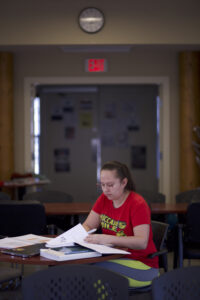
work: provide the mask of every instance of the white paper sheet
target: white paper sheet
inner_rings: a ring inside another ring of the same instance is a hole
[[[9,249],[26,246],[35,244],[39,243],[43,243],[47,242],[51,240],[51,238],[46,237],[32,234],[28,234],[26,235],[14,237],[9,237],[1,239],[0,240],[0,248],[5,248]]]
[[[82,240],[83,241],[77,240],[75,242],[82,246],[89,248],[98,252],[102,254],[130,254],[130,252],[123,250],[115,248],[100,244],[94,244],[88,243]]]
[[[82,241],[88,234],[87,232],[81,224],[79,222],[79,224],[70,229],[52,240],[45,245],[48,247],[53,248],[65,246],[73,246],[76,238],[76,240],[78,240]]]

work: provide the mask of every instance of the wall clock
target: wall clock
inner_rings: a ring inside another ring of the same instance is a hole
[[[105,20],[103,13],[97,8],[91,7],[87,7],[89,8],[85,8],[80,12],[79,17],[79,24],[82,30],[88,33],[95,33],[99,31],[103,28]]]

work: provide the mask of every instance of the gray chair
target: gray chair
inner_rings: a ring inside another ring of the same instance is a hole
[[[73,198],[70,194],[63,192],[55,190],[45,190],[41,191],[28,193],[24,195],[23,200],[37,200],[43,203],[52,202],[73,202]]]
[[[168,270],[168,266],[167,255],[168,251],[165,245],[166,240],[168,231],[169,224],[153,220],[151,221],[152,225],[153,239],[157,250],[158,251],[152,254],[149,254],[149,258],[152,258],[156,256],[159,258],[159,269],[164,269],[165,272],[169,271]],[[149,285],[144,287],[134,288],[130,287],[129,290],[129,294],[132,295],[138,293],[142,293],[151,292],[151,287],[153,286]]]
[[[101,299],[108,300],[112,299],[119,300],[123,299],[124,300],[128,299],[128,280],[123,276],[108,270],[96,266],[88,265],[75,265],[67,265],[57,266],[33,273],[29,276],[24,278],[22,282],[22,291],[24,300],[31,300],[40,299],[45,300],[56,299],[63,300],[72,299],[80,300],[87,299],[96,300]]]
[[[200,300],[200,266],[194,266],[192,267],[188,267],[176,269],[163,274],[153,280],[152,285],[152,300],[170,299],[171,300],[186,300],[190,299],[195,300]]]
[[[41,191],[35,192],[25,194],[23,198],[25,200],[36,200],[42,202],[40,203],[55,202],[73,202],[73,197],[69,194],[61,191],[51,190],[45,190]],[[49,225],[53,224],[58,228],[59,228],[64,231],[70,229],[71,225],[71,216],[58,216],[54,215],[56,216],[47,216],[47,224]]]
[[[157,222],[159,221],[152,220],[152,224],[153,238],[157,251],[156,253],[150,255],[150,257],[153,257],[158,256],[159,258],[159,268],[163,268],[166,273],[168,271],[168,267],[167,256],[168,251],[166,247],[166,243],[169,226],[169,224],[162,222]]]
[[[11,200],[11,199],[10,195],[4,192],[1,192],[0,190],[0,200]]]

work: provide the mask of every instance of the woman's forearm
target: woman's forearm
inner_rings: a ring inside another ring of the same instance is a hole
[[[128,248],[138,250],[145,249],[147,246],[147,242],[145,238],[144,237],[136,236],[117,236],[102,234],[91,234],[87,236],[85,240],[90,243],[105,244],[111,244],[114,246],[116,246]]]
[[[92,227],[91,229],[85,221],[82,225],[87,232],[92,229]]]

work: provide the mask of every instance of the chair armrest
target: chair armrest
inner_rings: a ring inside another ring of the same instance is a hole
[[[148,258],[153,258],[157,256],[163,255],[168,253],[168,250],[165,248],[161,250],[154,253],[148,255]]]

